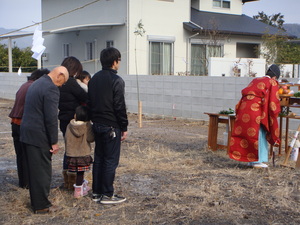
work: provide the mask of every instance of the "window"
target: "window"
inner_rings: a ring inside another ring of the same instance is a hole
[[[212,45],[206,44],[208,45],[202,44],[192,44],[191,47],[191,75],[207,75],[207,71],[208,61],[209,57],[221,57],[222,55],[222,46],[220,45]]]
[[[155,75],[172,75],[173,73],[173,43],[163,42],[150,42],[150,74]]]
[[[230,0],[213,0],[213,7],[224,8],[230,8]]]
[[[236,57],[239,58],[259,58],[258,49],[259,51],[260,46],[259,44],[251,43],[236,43]]]
[[[65,43],[64,45],[63,43],[63,57],[66,58],[70,56],[71,54],[71,48],[69,43]]]
[[[106,41],[106,48],[110,47],[114,47],[114,41],[110,40],[108,41]]]
[[[86,45],[86,60],[93,60],[94,58],[94,42],[87,42]]]
[[[230,0],[223,0],[222,7],[225,8],[230,8]]]
[[[221,7],[221,0],[213,0],[213,7]]]
[[[191,7],[199,10],[199,1],[201,0],[191,0]]]

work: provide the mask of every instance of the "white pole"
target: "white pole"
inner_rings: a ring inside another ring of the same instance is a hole
[[[41,58],[43,57],[39,57],[39,59],[37,61],[37,68],[40,69],[41,69],[42,65],[42,64],[41,60],[42,62]]]
[[[94,42],[94,53],[95,51],[94,58],[94,72],[95,74],[98,70],[98,66],[97,65],[98,59],[97,61],[98,57],[97,59],[98,55],[97,46],[97,39],[95,39]]]
[[[13,72],[12,67],[12,42],[11,38],[8,38],[8,54],[9,68],[9,72],[11,73]]]

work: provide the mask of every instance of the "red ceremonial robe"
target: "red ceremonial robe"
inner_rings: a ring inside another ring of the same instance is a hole
[[[247,87],[242,90],[242,97],[236,107],[236,119],[231,135],[229,157],[235,160],[246,162],[253,162],[258,161],[258,136],[261,124],[267,133],[267,139],[270,144],[273,145],[280,142],[278,124],[277,118],[280,111],[280,104],[278,92],[278,82],[268,76],[253,79]]]

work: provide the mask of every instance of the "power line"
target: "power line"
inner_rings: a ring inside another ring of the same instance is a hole
[[[73,12],[84,8],[97,2],[102,1],[100,0],[96,0],[92,2],[91,2],[77,8],[67,11],[56,16],[50,18],[46,20],[36,23],[33,24],[16,30],[3,34],[0,35],[0,37],[5,35],[17,32],[34,26],[45,23],[52,20],[65,15]]]

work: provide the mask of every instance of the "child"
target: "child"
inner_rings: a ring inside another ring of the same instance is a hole
[[[88,92],[88,87],[87,85],[90,79],[91,79],[91,75],[86,71],[82,71],[79,75],[76,75],[76,80],[81,87],[87,92]]]
[[[94,140],[94,136],[91,124],[89,120],[89,114],[87,106],[78,106],[75,111],[74,119],[72,119],[67,127],[65,137],[65,145],[67,160],[68,168],[68,172],[76,172],[77,174],[76,182],[74,185],[74,197],[79,198],[88,194],[88,192],[91,188],[87,186],[88,182],[84,178],[84,172],[90,170],[90,166],[92,162],[91,151],[91,144]]]

